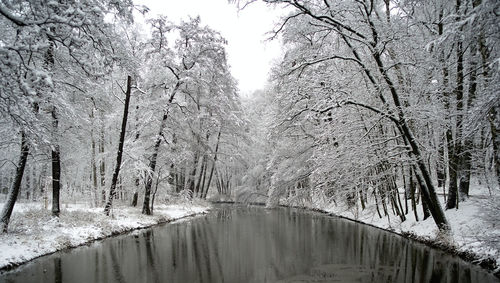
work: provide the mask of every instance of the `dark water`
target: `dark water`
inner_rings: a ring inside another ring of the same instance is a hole
[[[120,236],[84,247],[44,257],[17,269],[0,275],[0,282],[299,282],[500,282],[496,278],[479,268],[466,263],[455,257],[377,229],[316,213],[284,208],[268,210],[260,207],[228,206],[219,207],[207,216],[180,223],[165,225],[128,235]]]

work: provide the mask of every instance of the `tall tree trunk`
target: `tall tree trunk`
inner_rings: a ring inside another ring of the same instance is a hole
[[[140,174],[141,170],[136,171],[137,176],[135,179],[135,185],[131,206],[136,207],[138,203],[138,196],[140,181]],[[139,124],[139,105],[137,105],[135,109],[135,130],[136,132],[134,140],[135,143],[140,137]]]
[[[215,177],[217,192],[220,196],[222,193],[220,192],[222,192],[220,179],[219,175],[219,171],[218,168],[215,172]]]
[[[492,137],[493,155],[495,171],[496,171],[498,185],[500,186],[500,134],[498,131],[498,126],[500,123],[500,111],[498,106],[493,106],[488,115],[490,126],[491,135]]]
[[[194,197],[195,189],[195,183],[196,173],[198,164],[199,154],[197,150],[194,155],[193,166],[189,175],[186,189],[188,189],[190,192],[191,197]]]
[[[396,207],[398,212],[400,213],[400,217],[402,222],[406,220],[406,218],[401,201],[399,191],[397,186],[395,177],[391,177],[393,185],[393,194],[397,202],[395,204]]]
[[[500,106],[497,102],[490,110],[488,114],[488,119],[490,126],[490,130],[492,138],[493,156],[493,160],[497,178],[497,183],[500,187],[500,136],[499,132],[500,118]],[[490,54],[492,49],[488,47],[484,31],[480,31],[478,42],[479,48],[479,52],[481,56],[482,71],[482,75],[484,79],[487,83],[490,82],[491,78],[490,72],[493,65],[490,61]],[[476,7],[482,4],[482,0],[473,0],[473,6]]]
[[[454,141],[452,136],[451,129],[448,129],[447,132],[446,137],[448,149],[448,162],[449,180],[448,195],[446,205],[446,209],[455,208],[457,203],[458,197],[458,188],[457,184],[458,178],[458,157],[456,151],[455,144],[456,146],[456,140]]]
[[[60,154],[60,150],[58,142],[56,138],[58,129],[58,119],[55,105],[52,109],[52,118],[53,130],[54,138],[51,152],[52,176],[52,207],[51,211],[53,216],[59,216],[60,212],[60,205],[61,173]]]
[[[470,133],[464,138],[464,142],[461,163],[462,167],[460,171],[461,173],[459,180],[459,188],[460,198],[463,199],[469,196],[470,181],[471,175],[472,151],[474,148],[473,137]],[[471,45],[469,69],[469,83],[467,105],[468,113],[471,113],[472,109],[473,109],[476,96],[477,86],[477,63],[476,59],[477,51],[477,44],[473,42]]]
[[[449,229],[447,220],[437,198],[436,191],[429,172],[423,159],[423,155],[411,129],[408,124],[398,92],[383,63],[381,55],[378,46],[378,35],[376,27],[368,14],[366,19],[371,28],[372,34],[372,43],[371,55],[377,67],[378,72],[387,86],[391,95],[396,111],[397,118],[391,119],[395,124],[405,140],[405,144],[409,146],[410,150],[409,154],[413,156],[416,160],[417,167],[425,185],[421,188],[423,197],[427,203],[436,224],[440,230],[445,230]],[[382,87],[376,81],[368,68],[361,64],[364,72],[376,89],[380,99],[383,104],[388,105],[381,91]],[[354,56],[360,62],[364,62],[345,36],[341,36],[352,52]]]
[[[103,206],[104,205],[106,201],[106,194],[105,187],[106,179],[105,181],[106,169],[106,165],[104,157],[105,147],[105,136],[104,115],[101,110],[100,116],[101,120],[101,125],[99,143],[99,159],[100,181],[101,193],[100,202]]]
[[[206,187],[206,189],[203,195],[203,199],[206,199],[208,192],[209,191],[213,175],[216,165],[217,157],[219,146],[220,139],[221,133],[221,129],[219,129],[219,132],[217,136],[217,140],[215,149],[213,163],[209,176]]]
[[[131,76],[127,76],[127,85],[124,109],[118,148],[116,164],[115,169],[113,174],[110,188],[109,193],[108,200],[105,206],[104,211],[105,215],[109,216],[113,200],[115,196],[116,192],[116,187],[121,165],[126,129],[128,114],[131,92],[131,88],[132,80]]]
[[[131,204],[132,207],[136,207],[138,202],[138,191],[136,191],[138,190],[134,191]]]
[[[26,163],[29,151],[28,145],[24,131],[21,131],[21,148],[20,155],[18,163],[14,180],[8,193],[7,199],[2,210],[0,224],[2,233],[7,233],[8,226],[13,209],[19,193]]]
[[[52,105],[51,113],[52,119],[52,137],[51,154],[52,176],[52,207],[51,211],[53,216],[59,216],[60,210],[60,199],[59,201],[61,187],[60,182],[61,173],[60,154],[60,150],[58,142],[58,121],[56,105]],[[53,67],[55,62],[54,55],[54,47],[55,45],[53,40],[49,38],[49,45],[46,52],[44,56],[44,64],[47,71],[50,72]],[[51,32],[54,32],[54,27],[50,28]],[[38,106],[36,106],[35,112],[38,112]]]
[[[152,214],[154,210],[154,203],[159,186],[160,181],[161,177],[161,171],[160,169],[156,177],[155,188],[154,192],[153,192],[151,197],[151,201],[150,210]]]
[[[423,220],[426,220],[429,216],[430,218],[430,212],[428,207],[425,201],[422,201],[422,209],[423,213],[424,217],[423,215]]]
[[[150,159],[149,167],[149,171],[146,177],[145,191],[145,195],[143,203],[142,214],[151,215],[152,213],[150,205],[151,191],[152,184],[153,180],[153,176],[155,172],[157,161],[163,130],[165,127],[168,116],[167,112],[164,112],[161,123],[159,132],[154,146],[153,153]]]
[[[418,223],[419,220],[416,203],[416,185],[413,177],[414,175],[414,168],[412,165],[409,169],[409,184],[410,190],[411,204],[413,212],[414,212],[415,219]]]
[[[159,150],[161,142],[163,135],[163,131],[166,126],[166,122],[168,117],[168,112],[165,110],[162,118],[159,131],[156,138],[155,144],[153,149],[153,153],[150,159],[149,168],[149,172],[146,177],[145,191],[145,195],[143,203],[142,214],[151,215],[150,202],[152,182],[154,180],[152,179],[155,172]],[[182,83],[178,80],[170,95],[168,102],[168,105],[171,104],[177,92]]]
[[[92,125],[91,126],[91,178],[94,195],[94,206],[98,206],[99,202],[98,185],[97,174],[96,153],[96,144],[94,130],[94,109],[92,109],[91,116]]]
[[[203,177],[202,178],[200,188],[200,198],[203,198],[205,189],[206,179],[206,175],[208,167],[208,158],[205,158],[204,163]]]
[[[196,197],[201,196],[201,193],[203,192],[200,192],[201,184],[203,176],[203,172],[205,171],[206,159],[206,155],[204,154],[202,158],[201,166],[195,188],[195,193]]]
[[[449,225],[440,204],[429,172],[423,159],[423,156],[415,139],[412,132],[410,130],[404,120],[401,123],[401,128],[400,130],[403,134],[405,145],[410,145],[411,153],[416,159],[416,167],[419,170],[414,170],[418,181],[421,185],[420,187],[423,200],[426,202],[430,212],[436,224],[440,230],[449,230]]]
[[[444,145],[441,146],[438,144],[439,149],[438,150],[436,164],[436,172],[438,184],[438,188],[441,187],[445,188],[446,174],[446,168],[444,162],[445,162],[444,153]]]
[[[374,188],[373,193],[374,197],[376,206],[376,208],[379,218],[382,218],[382,216],[380,212],[379,205],[379,203],[377,195],[377,190],[375,189]]]
[[[389,87],[394,104],[396,106],[398,118],[397,125],[398,129],[404,137],[405,144],[410,146],[410,152],[415,157],[417,166],[420,172],[424,186],[421,187],[423,197],[427,204],[435,222],[441,231],[449,229],[447,220],[442,209],[436,194],[436,191],[429,172],[424,161],[420,148],[414,136],[412,131],[409,127],[400,101],[398,93],[384,66],[378,53],[374,52],[373,56],[377,64],[380,73]]]
[[[464,81],[463,66],[463,50],[460,38],[456,44],[456,54],[457,58],[456,73],[456,86],[455,90],[456,98],[456,134],[454,140],[452,140],[451,129],[448,129],[447,137],[449,149],[449,161],[450,181],[448,198],[445,209],[458,208],[458,179],[461,174],[460,171],[462,167],[460,163],[462,162],[461,153],[462,132],[463,108]],[[460,13],[461,0],[456,0],[456,14]],[[462,18],[458,17],[457,22]]]
[[[425,187],[425,184],[423,179],[419,174],[419,173],[415,167],[413,167],[414,174],[415,176],[420,189],[419,191],[422,197],[422,207],[424,216],[423,218],[424,220],[428,218],[430,215],[430,210],[428,205],[423,194],[424,192],[423,187]]]

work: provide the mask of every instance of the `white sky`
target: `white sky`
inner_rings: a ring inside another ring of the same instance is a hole
[[[149,16],[160,14],[166,15],[169,20],[177,22],[182,19],[186,19],[190,16],[194,17],[199,15],[203,25],[207,25],[221,33],[228,41],[227,52],[232,75],[238,80],[241,93],[246,96],[255,90],[260,89],[266,84],[268,73],[272,65],[272,61],[281,56],[281,44],[278,40],[266,41],[267,37],[265,33],[271,31],[283,10],[271,8],[260,2],[254,3],[239,12],[235,4],[229,4],[227,0],[134,0],[135,3],[145,5],[150,8]]]

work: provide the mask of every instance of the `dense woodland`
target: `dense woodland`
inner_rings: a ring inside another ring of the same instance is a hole
[[[446,229],[447,221],[442,209],[459,208],[460,202],[468,197],[472,177],[485,186],[497,192],[500,181],[499,129],[500,123],[500,86],[498,82],[499,30],[498,18],[500,7],[499,1],[375,1],[265,1],[294,10],[276,26],[271,36],[283,36],[286,51],[283,60],[273,69],[273,86],[256,99],[262,104],[254,108],[255,113],[266,113],[266,143],[262,144],[262,154],[254,156],[253,182],[261,191],[268,191],[268,204],[276,204],[283,196],[292,204],[315,202],[338,203],[364,208],[369,203],[375,203],[379,217],[392,213],[404,221],[412,210],[416,220],[432,216],[440,229]],[[446,206],[441,208],[438,192],[446,198]]]
[[[272,71],[269,86],[245,99],[240,98],[236,82],[227,63],[224,38],[195,17],[174,24],[162,16],[150,19],[142,26],[133,17],[148,12],[147,7],[134,5],[130,0],[26,1],[1,0],[0,5],[0,139],[0,186],[6,200],[2,212],[2,230],[6,232],[14,204],[19,199],[44,202],[56,217],[61,211],[61,202],[78,200],[103,208],[108,215],[114,202],[136,206],[145,214],[152,214],[155,198],[165,201],[174,198],[224,198],[248,201],[263,199],[270,207],[279,204],[302,205],[331,203],[362,207],[375,203],[379,217],[391,214],[404,220],[408,217],[423,219],[432,216],[438,227],[445,230],[448,224],[443,209],[460,208],[460,202],[468,197],[471,178],[496,191],[500,182],[500,143],[499,24],[500,2],[493,0],[421,1],[359,0],[345,1],[323,0],[265,0],[269,5],[291,11],[270,29],[271,39],[282,38],[285,55]],[[446,206],[442,208],[438,200],[446,197]],[[252,2],[234,1],[241,7]]]

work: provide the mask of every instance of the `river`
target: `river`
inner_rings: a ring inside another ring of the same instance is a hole
[[[483,283],[500,281],[489,273],[456,257],[424,245],[372,227],[314,212],[290,208],[266,209],[262,207],[233,205],[217,205],[215,209],[207,215],[184,221],[159,226],[111,238],[82,247],[45,256],[0,275],[0,282],[161,282],[377,282],[458,282],[462,283],[479,282]]]

